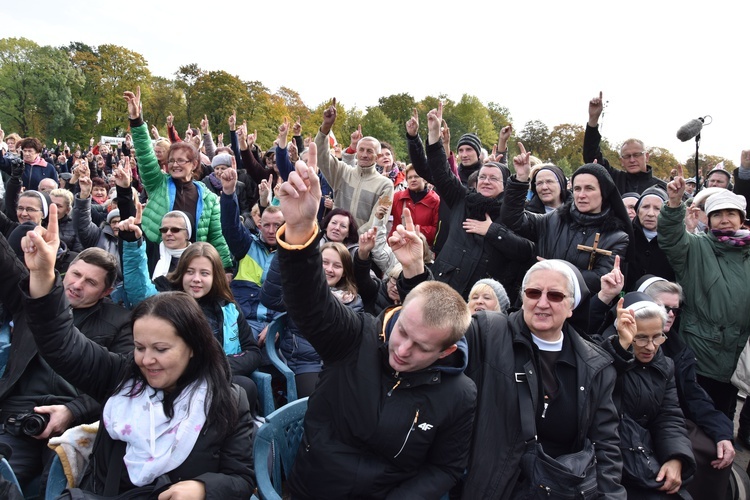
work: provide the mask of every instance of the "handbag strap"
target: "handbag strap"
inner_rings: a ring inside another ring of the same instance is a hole
[[[107,497],[111,497],[115,496],[119,493],[119,489],[122,469],[124,464],[124,456],[126,449],[126,444],[124,441],[114,440],[111,453],[110,454],[109,466],[106,477],[104,486],[103,495]]]
[[[517,350],[514,350],[514,356],[516,367],[515,376],[515,380],[518,385],[517,393],[521,420],[522,437],[526,443],[536,440],[536,429],[535,412],[533,406],[531,395],[531,391],[526,372],[524,370],[522,361],[519,357]],[[531,418],[525,418],[525,416],[531,416]]]

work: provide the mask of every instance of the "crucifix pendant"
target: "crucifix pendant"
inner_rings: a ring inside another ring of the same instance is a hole
[[[589,252],[591,253],[589,261],[588,270],[592,270],[595,258],[597,254],[608,256],[612,256],[612,251],[602,249],[598,248],[598,245],[600,237],[600,233],[597,232],[595,235],[593,246],[587,246],[581,244],[577,245],[577,249],[581,251]]]

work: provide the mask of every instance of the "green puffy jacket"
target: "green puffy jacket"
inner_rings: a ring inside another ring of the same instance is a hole
[[[697,372],[701,375],[722,382],[729,383],[741,352],[750,335],[750,253],[750,247],[737,247],[719,242],[711,233],[691,234],[686,231],[684,223],[686,209],[684,203],[678,208],[670,208],[665,202],[658,220],[658,241],[675,272],[677,282],[684,288],[684,303],[680,326],[680,334],[695,353],[697,360]]]
[[[163,216],[171,210],[174,204],[175,186],[169,174],[162,171],[156,158],[146,124],[142,123],[132,127],[131,132],[138,162],[138,169],[142,183],[148,195],[148,202],[144,208],[142,226],[143,232],[150,241],[157,243],[161,241],[161,236],[159,230]],[[194,228],[196,241],[205,241],[213,245],[219,253],[225,268],[232,268],[232,258],[221,230],[219,198],[208,190],[202,182],[193,181],[199,191],[199,202],[196,211],[197,228]]]

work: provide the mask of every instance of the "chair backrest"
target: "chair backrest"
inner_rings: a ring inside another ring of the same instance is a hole
[[[0,460],[0,476],[11,485],[4,485],[4,487],[13,488],[14,486],[17,490],[17,496],[14,498],[22,498],[21,487],[10,465],[3,456]],[[11,495],[15,494],[15,492],[11,492]]]
[[[284,377],[286,381],[286,398],[288,403],[297,400],[297,395],[295,374],[279,356],[277,350],[276,334],[280,338],[285,334],[286,326],[287,313],[283,313],[275,318],[269,325],[266,337],[265,350],[269,359]]]
[[[57,499],[60,494],[69,486],[67,477],[66,477],[62,463],[60,459],[59,455],[55,454],[49,472],[46,485],[46,490],[44,496],[45,500],[52,500]]]
[[[280,499],[282,490],[282,470],[289,474],[291,469],[304,433],[304,418],[307,408],[308,397],[291,402],[266,417],[266,423],[259,429],[254,441],[254,459],[259,496],[263,499]]]
[[[274,397],[272,385],[272,375],[257,370],[252,373],[250,377],[257,386],[260,403],[260,414],[264,417],[272,413],[275,409]]]

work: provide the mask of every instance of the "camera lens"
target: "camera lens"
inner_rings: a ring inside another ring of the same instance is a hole
[[[44,430],[49,420],[49,416],[45,414],[37,414],[35,413],[28,416],[23,420],[22,429],[23,433],[29,436],[37,436],[41,434]]]

